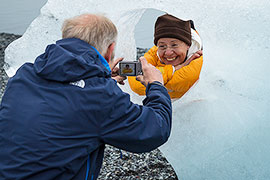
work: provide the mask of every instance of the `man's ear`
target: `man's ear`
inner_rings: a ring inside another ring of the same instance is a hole
[[[108,63],[112,60],[110,59],[114,57],[113,56],[115,46],[115,42],[113,42],[113,43],[108,46],[110,47],[108,47],[106,52],[104,56],[104,57],[107,61]]]

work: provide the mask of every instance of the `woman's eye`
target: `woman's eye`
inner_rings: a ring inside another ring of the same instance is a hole
[[[159,48],[162,49],[166,49],[166,46],[164,45],[160,45]]]

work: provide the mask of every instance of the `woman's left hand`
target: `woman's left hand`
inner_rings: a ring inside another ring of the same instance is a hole
[[[192,61],[202,56],[203,55],[203,51],[202,50],[198,50],[200,51],[195,52],[190,58],[183,63],[175,66],[175,70],[178,70],[185,66],[189,65],[191,61]]]

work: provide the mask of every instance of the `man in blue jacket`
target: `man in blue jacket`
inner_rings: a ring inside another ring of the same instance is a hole
[[[65,180],[97,179],[102,163],[105,144],[109,144],[118,148],[138,153],[151,151],[166,142],[170,134],[172,113],[170,97],[163,85],[163,79],[160,72],[143,58],[140,59],[142,64],[143,75],[136,78],[146,86],[146,97],[143,102],[143,106],[132,103],[128,94],[122,92],[116,82],[123,83],[123,78],[119,76],[112,77],[111,69],[115,70],[115,66],[121,59],[113,61],[113,56],[117,33],[116,27],[110,20],[103,16],[90,14],[85,14],[66,20],[63,25],[62,32],[63,39],[46,47],[45,53],[36,58],[34,64],[27,63],[20,67],[15,76],[9,80],[0,108],[0,179],[9,179],[48,180],[52,179]]]

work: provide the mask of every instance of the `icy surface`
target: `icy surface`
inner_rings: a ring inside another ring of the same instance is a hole
[[[36,56],[43,52],[47,44],[52,43],[61,37],[61,25],[64,19],[76,15],[87,12],[94,13],[103,13],[117,25],[119,31],[118,44],[116,56],[123,56],[127,59],[135,59],[136,53],[134,31],[136,25],[147,8],[151,8],[173,14],[183,19],[193,19],[204,43],[204,63],[199,83],[195,86],[181,99],[173,103],[173,128],[171,136],[168,142],[160,148],[166,157],[173,166],[180,179],[213,179],[217,180],[226,179],[270,179],[270,173],[270,97],[269,72],[270,62],[270,30],[270,5],[268,0],[257,1],[247,0],[223,0],[206,2],[199,0],[172,0],[168,1],[158,0],[138,1],[130,0],[117,0],[113,1],[105,0],[81,0],[76,2],[68,0],[51,0],[42,8],[41,13],[30,25],[23,37],[11,44],[6,51],[6,61],[11,67],[7,67],[7,72],[11,77],[20,65],[27,61],[33,62]],[[127,85],[121,88],[130,93],[132,100],[139,103],[142,98],[134,94]]]

